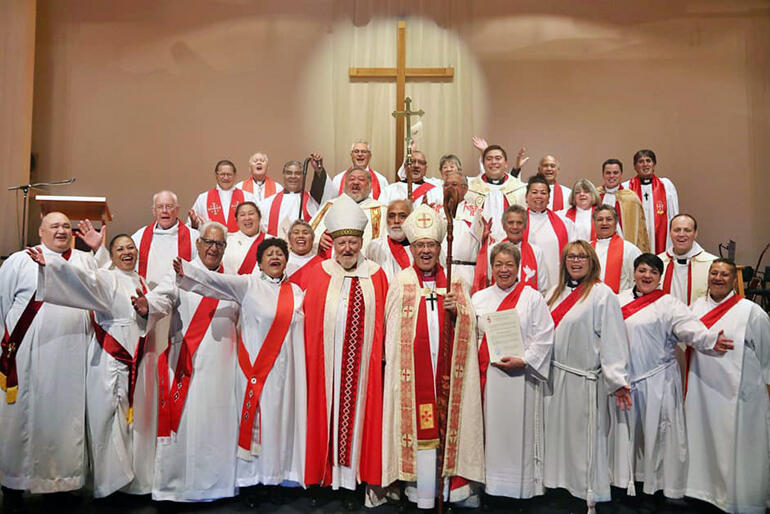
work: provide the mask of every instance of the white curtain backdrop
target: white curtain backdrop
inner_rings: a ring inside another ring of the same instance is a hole
[[[313,55],[308,56],[308,73],[302,92],[305,108],[312,119],[321,121],[315,126],[306,126],[305,140],[319,148],[334,152],[326,158],[336,166],[335,172],[350,166],[349,153],[352,142],[358,138],[368,139],[372,148],[372,167],[383,173],[391,182],[400,163],[395,163],[395,120],[390,114],[395,110],[396,90],[395,80],[349,79],[348,67],[395,67],[397,24],[404,2],[357,2],[352,20],[348,14],[349,2],[339,0],[333,22]],[[416,139],[417,147],[426,153],[430,176],[438,176],[438,161],[443,154],[470,155],[473,162],[463,162],[466,173],[475,174],[478,167],[476,154],[471,151],[471,139],[475,128],[484,126],[485,105],[481,75],[473,57],[461,41],[459,21],[467,19],[467,3],[442,3],[439,7],[424,1],[416,8],[411,2],[406,22],[406,67],[454,67],[454,78],[437,81],[426,79],[407,79],[405,94],[413,99],[412,108],[425,110]],[[412,125],[418,125],[417,118],[413,118]]]

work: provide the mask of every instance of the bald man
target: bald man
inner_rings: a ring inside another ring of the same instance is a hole
[[[0,269],[0,313],[5,328],[0,359],[0,481],[2,487],[4,512],[21,511],[23,490],[35,493],[57,493],[75,490],[83,486],[86,478],[85,407],[86,352],[91,331],[88,311],[35,301],[45,295],[43,279],[39,279],[38,265],[23,251],[13,253]],[[40,248],[48,262],[63,258],[81,269],[96,270],[97,264],[92,254],[72,249],[72,223],[63,213],[55,212],[43,217],[39,230]],[[98,233],[85,241],[96,251],[101,246],[102,236]]]
[[[545,177],[550,189],[550,194],[548,208],[554,211],[564,210],[568,206],[568,200],[572,191],[569,187],[559,184],[557,179],[560,169],[560,164],[557,158],[552,155],[545,155],[540,161],[537,171]]]

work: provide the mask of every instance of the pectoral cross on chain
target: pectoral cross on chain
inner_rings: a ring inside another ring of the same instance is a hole
[[[649,200],[649,194],[648,192],[644,192],[644,197],[645,201]]]

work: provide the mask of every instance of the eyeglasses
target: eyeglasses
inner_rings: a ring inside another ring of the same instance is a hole
[[[412,162],[418,164],[423,165],[423,166],[427,164],[427,161],[425,160],[417,159],[413,159]]]
[[[412,246],[413,246],[418,250],[428,249],[432,250],[437,248],[439,245],[437,242],[433,241],[424,241],[426,242],[421,242],[413,243]]]
[[[204,244],[206,246],[210,248],[210,247],[214,246],[219,250],[223,250],[226,246],[226,242],[224,241],[217,241],[200,237],[197,239]]]
[[[564,258],[569,261],[581,261],[586,260],[588,259],[588,255],[569,254]]]

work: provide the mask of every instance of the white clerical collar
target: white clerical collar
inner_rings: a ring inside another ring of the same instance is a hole
[[[529,209],[529,213],[532,215],[542,216],[547,215],[548,208],[547,210],[547,208],[542,211],[536,211]]]
[[[702,252],[703,248],[699,245],[697,241],[694,241],[692,246],[690,250],[686,253],[682,255],[674,253],[673,245],[668,250],[669,255],[671,255],[672,259],[678,260],[682,259],[686,259],[688,260]]]
[[[156,220],[153,231],[154,233],[165,234],[174,232],[178,230],[179,220],[177,219],[174,224],[169,227],[164,229]]]
[[[615,188],[611,188],[605,185],[604,188],[606,193],[616,193],[619,189],[619,185],[614,187]]]
[[[232,186],[228,189],[223,189],[217,182],[216,187],[216,189],[220,192],[222,192],[231,193],[235,188],[234,184],[233,186]]]
[[[312,249],[303,255],[300,255],[290,250],[289,253],[289,258],[292,259],[302,262],[305,262],[309,260],[313,257]]]

